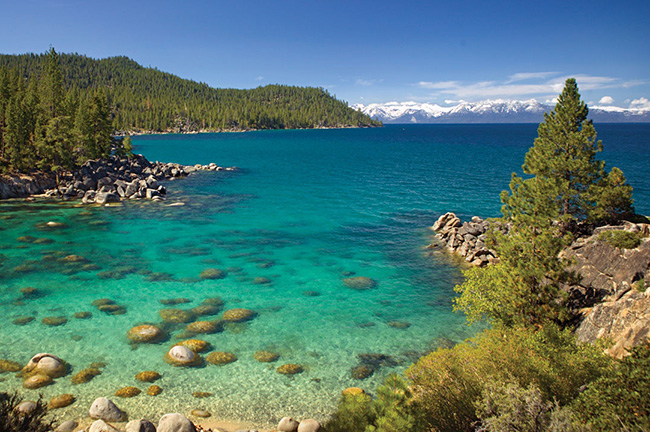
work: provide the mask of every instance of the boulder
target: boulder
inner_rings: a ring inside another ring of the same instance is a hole
[[[91,418],[103,420],[111,422],[117,422],[121,421],[125,418],[125,414],[110,400],[104,397],[98,397],[92,404],[89,410],[89,414]]]
[[[23,381],[23,387],[29,389],[37,389],[48,385],[53,383],[53,379],[49,376],[41,374],[37,374],[29,377]]]
[[[68,366],[66,362],[54,355],[46,353],[40,353],[33,356],[25,367],[22,369],[21,374],[24,376],[28,376],[34,374],[39,374],[48,376],[54,378],[62,377],[68,373]]]
[[[290,417],[283,417],[278,424],[277,429],[280,432],[293,432],[297,431],[299,424],[299,422]]]
[[[139,420],[133,420],[127,423],[125,428],[125,432],[156,432],[156,428],[151,421],[144,419]]]
[[[170,414],[166,414],[161,417],[158,424],[157,432],[196,432],[195,426],[191,421],[181,414],[177,413]]]
[[[77,428],[78,424],[76,421],[71,420],[67,420],[67,421],[62,422],[59,426],[55,428],[54,432],[72,432]]]
[[[37,407],[36,403],[32,401],[23,401],[15,407],[15,410],[21,413],[28,414],[33,412]]]
[[[159,327],[152,325],[141,325],[131,328],[127,333],[127,337],[131,342],[138,343],[155,343],[165,338],[165,334]]]
[[[200,356],[188,348],[184,346],[176,345],[169,350],[165,356],[164,360],[168,363],[174,366],[197,366],[201,364],[202,360]]]
[[[54,409],[66,407],[70,405],[76,401],[75,397],[71,394],[62,394],[51,399],[48,405],[48,409]]]
[[[119,429],[118,429],[111,425],[100,419],[93,422],[91,426],[89,427],[88,432],[120,432]]]
[[[313,419],[307,419],[301,421],[297,429],[297,432],[318,432],[320,428],[320,423],[317,421]]]
[[[120,198],[117,194],[109,192],[101,192],[96,195],[95,199],[95,203],[103,205],[103,204],[120,202]]]

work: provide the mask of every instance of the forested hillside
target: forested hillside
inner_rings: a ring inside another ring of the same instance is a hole
[[[146,68],[126,57],[115,57],[98,60],[76,54],[60,54],[59,58],[65,89],[82,94],[100,89],[106,92],[115,130],[133,132],[174,132],[333,127],[354,127],[377,126],[382,124],[349,107],[345,102],[337,100],[322,88],[270,85],[249,90],[229,89],[218,89],[151,68]],[[47,54],[25,54],[21,55],[0,55],[0,67],[15,68],[25,78],[40,75],[47,58]]]

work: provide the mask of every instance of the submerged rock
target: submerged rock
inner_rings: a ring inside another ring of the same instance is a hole
[[[244,322],[253,319],[257,314],[253,311],[248,309],[240,308],[235,308],[237,309],[232,309],[225,311],[222,317],[224,321],[229,322]]]
[[[49,326],[59,326],[63,325],[67,323],[67,318],[63,316],[54,316],[50,317],[46,317],[42,319],[42,323]]]
[[[156,396],[162,393],[163,389],[160,386],[156,385],[150,385],[147,390],[147,394],[151,396]]]
[[[53,383],[53,379],[49,376],[42,374],[36,374],[26,378],[23,382],[23,387],[27,389],[37,389],[49,385]]]
[[[111,425],[100,419],[92,423],[88,430],[88,432],[120,432],[119,429],[118,429]]]
[[[363,380],[373,375],[374,371],[373,369],[367,366],[363,365],[359,366],[357,366],[353,368],[352,367],[351,374],[352,378],[359,380]]]
[[[348,388],[347,388],[342,391],[342,395],[345,396],[349,395],[350,396],[357,396],[365,393],[366,392],[362,389],[357,387],[350,387]]]
[[[73,432],[78,426],[78,422],[72,420],[68,420],[63,422],[53,431],[56,432]]]
[[[22,369],[22,365],[19,363],[14,361],[2,359],[0,361],[0,372],[18,372]]]
[[[217,365],[223,365],[231,363],[236,361],[237,357],[233,353],[225,352],[213,352],[207,356],[206,359],[209,363]]]
[[[194,409],[191,411],[191,415],[202,418],[206,418],[211,416],[211,413],[208,411],[200,409]]]
[[[136,387],[131,386],[127,386],[120,389],[115,392],[115,396],[116,396],[124,398],[129,398],[134,397],[140,394],[141,390]]]
[[[24,317],[19,317],[14,319],[12,322],[16,325],[21,325],[19,326],[25,325],[35,320],[35,317],[31,316],[22,316]]]
[[[304,371],[303,367],[301,365],[295,364],[284,364],[277,368],[277,372],[281,374],[288,375],[292,375],[300,373]]]
[[[39,353],[32,357],[26,366],[22,369],[21,374],[23,377],[27,377],[38,374],[49,376],[51,378],[56,378],[64,376],[68,373],[68,366],[66,362],[54,355],[46,353]]]
[[[159,314],[163,321],[167,323],[188,323],[194,320],[195,315],[191,312],[186,310],[180,309],[171,308],[169,309],[165,309],[159,310]]]
[[[221,310],[219,306],[207,304],[202,304],[191,309],[191,312],[199,316],[207,316],[214,315],[218,314]]]
[[[161,378],[161,376],[158,372],[154,371],[144,371],[135,375],[135,379],[139,381],[146,382],[153,382]]]
[[[356,290],[366,290],[371,289],[376,287],[378,283],[374,280],[368,277],[360,276],[352,277],[343,279],[343,283],[349,288]]]
[[[202,362],[201,357],[188,348],[184,346],[176,345],[171,348],[167,353],[164,358],[166,362],[174,366],[178,366],[189,367],[199,366]]]
[[[155,343],[160,341],[165,338],[165,334],[162,329],[156,326],[146,324],[133,327],[127,333],[127,337],[131,342],[138,343]]]
[[[19,412],[19,413],[28,414],[33,412],[37,408],[37,404],[35,402],[31,401],[23,401],[15,407],[15,410]]]
[[[184,346],[196,353],[200,353],[205,351],[210,348],[210,344],[202,340],[196,339],[190,339],[179,342],[175,345],[179,345]]]
[[[226,273],[222,270],[215,268],[209,268],[202,271],[199,276],[202,279],[214,280],[215,279],[222,279],[226,277]]]
[[[97,368],[90,367],[80,371],[72,377],[72,384],[79,384],[86,383],[92,380],[96,376],[101,375],[101,370]]]
[[[278,360],[280,356],[279,354],[273,352],[267,351],[258,351],[253,354],[253,357],[256,361],[264,363],[273,362]]]
[[[198,398],[205,398],[209,397],[213,395],[213,393],[208,392],[196,391],[194,392],[193,393],[193,397]]]
[[[57,396],[50,400],[48,404],[48,409],[53,409],[62,408],[70,405],[76,401],[75,397],[71,394],[63,394],[58,396]]]
[[[215,321],[197,321],[190,323],[187,327],[187,331],[194,333],[202,333],[207,334],[214,333],[220,330],[219,322]]]

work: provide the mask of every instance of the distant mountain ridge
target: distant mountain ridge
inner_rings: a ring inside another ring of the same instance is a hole
[[[368,105],[356,104],[351,106],[374,119],[387,123],[533,123],[538,123],[542,121],[544,112],[549,112],[553,109],[553,105],[543,104],[532,99],[524,101],[498,100],[489,100],[478,102],[461,102],[455,106],[445,107],[437,104],[410,102],[390,102],[381,104],[377,103]],[[609,106],[594,106],[589,108],[589,118],[597,122],[650,122],[650,109],[632,108],[628,109]]]

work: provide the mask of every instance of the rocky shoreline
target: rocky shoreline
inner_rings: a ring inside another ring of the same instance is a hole
[[[83,204],[106,204],[119,202],[125,199],[142,199],[163,200],[167,190],[161,181],[185,177],[196,171],[236,171],[237,167],[221,167],[214,163],[207,164],[185,165],[173,163],[151,162],[141,155],[121,158],[114,156],[101,160],[89,160],[73,173],[68,173],[59,179],[58,186],[54,176],[41,173],[30,175],[17,175],[0,177],[0,199],[17,198],[26,198],[37,195],[43,195],[49,198],[58,198],[66,200],[81,199]]]
[[[569,294],[569,306],[577,315],[575,333],[579,340],[592,343],[605,338],[611,341],[613,345],[606,350],[612,357],[621,358],[626,355],[628,349],[650,339],[650,259],[650,223],[625,222],[616,226],[600,226],[588,235],[579,237],[559,254],[572,262],[570,269],[580,276],[576,285],[566,285],[562,288]],[[453,213],[445,213],[431,227],[436,233],[436,240],[427,249],[444,250],[462,257],[465,262],[475,266],[485,266],[499,261],[495,251],[486,248],[484,241],[488,230],[494,223],[475,216],[468,222],[463,222]],[[639,235],[639,245],[633,248],[618,248],[606,242],[602,234],[609,231],[624,231]],[[499,225],[497,229],[507,233],[507,226]]]

